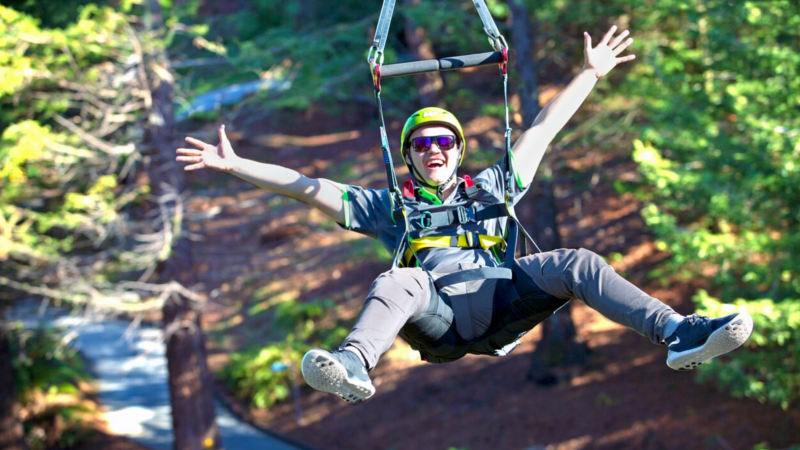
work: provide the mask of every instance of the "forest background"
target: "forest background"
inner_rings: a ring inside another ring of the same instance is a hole
[[[368,241],[343,235],[331,221],[296,210],[293,202],[248,190],[210,176],[185,180],[169,157],[182,135],[196,134],[213,142],[215,125],[228,122],[249,156],[265,161],[299,163],[317,176],[383,188],[382,170],[361,156],[380,162],[372,86],[365,58],[381,5],[345,0],[332,9],[326,2],[160,0],[155,14],[152,4],[135,0],[38,2],[19,0],[0,5],[0,299],[4,308],[26,297],[160,321],[175,296],[208,316],[203,325],[210,330],[214,357],[210,364],[225,395],[249,405],[249,414],[268,417],[271,408],[289,404],[299,358],[308,347],[338,343],[358,308],[358,262],[386,268],[389,255]],[[659,256],[642,277],[651,284],[689,286],[690,309],[713,316],[744,308],[755,318],[755,333],[744,349],[698,370],[699,382],[711,382],[726,393],[793,414],[800,398],[800,22],[800,4],[791,0],[733,2],[688,0],[578,2],[517,0],[512,2],[486,1],[517,58],[534,66],[536,79],[517,80],[512,68],[512,119],[517,133],[526,122],[524,91],[544,100],[567,82],[582,60],[581,32],[586,29],[598,38],[611,23],[633,30],[637,60],[603,80],[571,127],[560,136],[539,179],[570,186],[554,193],[563,200],[612,185],[612,195],[633,198]],[[223,198],[225,191],[234,193],[222,202],[264,201],[257,218],[262,246],[296,234],[325,235],[308,254],[336,254],[323,263],[289,259],[283,267],[328,267],[309,289],[278,283],[274,260],[229,281],[203,263],[196,237],[208,229],[197,222],[219,215],[220,206],[192,204],[187,197]],[[41,445],[50,429],[35,423],[76,420],[77,403],[62,403],[56,409],[37,407],[50,396],[72,394],[88,373],[55,335],[25,331],[4,320],[0,370],[11,370],[18,405],[3,406],[4,422],[22,417],[27,445]],[[387,46],[386,62],[489,51],[479,20],[470,2],[410,0],[399,2]],[[432,101],[458,112],[464,123],[498,125],[502,112],[502,85],[491,70],[451,73],[433,78],[386,80],[383,96],[392,133],[411,110]],[[486,130],[475,137],[466,169],[474,171],[497,158],[502,137]],[[249,95],[212,97],[213,108],[201,109],[199,99],[224,87],[254,85],[260,88]],[[312,149],[312,137],[356,151],[346,161]],[[527,23],[530,49],[514,47],[514,23]],[[616,176],[602,166],[620,159],[633,162],[630,170]],[[623,271],[628,256],[611,248],[603,255]],[[600,161],[587,171],[579,163],[582,154]],[[578,220],[561,231],[566,237],[582,226]],[[162,102],[165,85],[170,87],[168,107]],[[285,134],[258,134],[269,126]]]

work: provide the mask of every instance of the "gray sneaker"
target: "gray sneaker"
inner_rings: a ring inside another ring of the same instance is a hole
[[[351,404],[360,402],[370,397],[375,393],[375,389],[360,358],[352,352],[345,350],[335,350],[331,352],[320,349],[312,349],[307,352],[302,359],[301,372],[308,385],[317,390],[334,394]]]
[[[674,333],[664,341],[668,346],[667,366],[675,370],[690,370],[711,359],[731,351],[741,346],[749,337],[753,330],[753,319],[745,312],[741,312],[714,319],[697,315],[692,315],[683,320]]]

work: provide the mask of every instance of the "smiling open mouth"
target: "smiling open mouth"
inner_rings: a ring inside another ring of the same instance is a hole
[[[433,160],[425,163],[426,168],[437,168],[442,167],[445,165],[444,161],[438,160]]]

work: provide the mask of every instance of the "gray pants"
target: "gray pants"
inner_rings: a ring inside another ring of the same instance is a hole
[[[500,354],[496,350],[513,342],[572,298],[578,298],[606,317],[647,337],[654,343],[663,342],[665,328],[682,319],[673,309],[642,291],[619,275],[599,255],[587,250],[560,249],[519,258],[511,280],[488,280],[468,286],[466,295],[449,295],[445,292],[436,292],[428,275],[421,268],[397,268],[381,274],[373,283],[360,315],[343,345],[352,347],[362,354],[369,370],[374,368],[382,354],[389,349],[398,333],[429,362],[444,362],[457,359],[467,353]]]

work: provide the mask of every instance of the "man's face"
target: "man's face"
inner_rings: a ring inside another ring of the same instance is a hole
[[[418,127],[409,138],[410,145],[406,154],[418,172],[429,184],[438,186],[447,181],[458,165],[460,153],[455,132],[448,127],[436,125]],[[447,149],[450,138],[452,139],[452,146]],[[416,139],[418,138],[431,138],[429,139]]]

